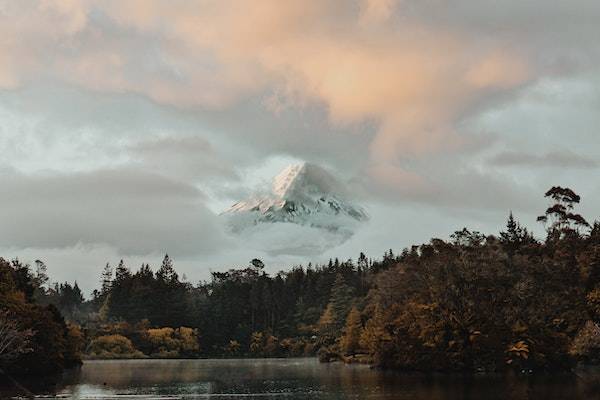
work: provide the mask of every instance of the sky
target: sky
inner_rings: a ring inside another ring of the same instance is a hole
[[[193,282],[210,277],[210,272],[248,264],[253,257],[263,258],[270,272],[301,263],[327,261],[329,257],[356,258],[361,250],[374,257],[437,237],[444,238],[464,226],[490,234],[503,229],[509,211],[540,236],[544,230],[534,220],[548,205],[542,194],[552,185],[569,186],[582,196],[580,211],[589,221],[600,217],[600,67],[600,2],[593,0],[311,0],[297,1],[265,0],[101,0],[0,0],[0,256],[28,261],[44,260],[54,281],[76,280],[88,292],[96,287],[103,264],[123,260],[134,270],[144,261],[156,266],[168,251],[178,270]],[[305,161],[319,164],[338,176],[372,217],[349,241],[318,254],[269,256],[260,247],[236,239],[224,230],[219,214],[235,201],[245,198],[290,163]]]

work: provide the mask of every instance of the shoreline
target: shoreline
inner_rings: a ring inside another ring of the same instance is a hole
[[[525,377],[546,376],[575,376],[581,379],[587,379],[591,376],[596,376],[600,378],[600,365],[589,364],[583,365],[578,365],[569,370],[549,370],[527,371],[516,371],[508,369],[504,371],[497,371],[493,372],[485,371],[452,371],[434,370],[430,371],[384,368],[364,362],[356,361],[352,361],[348,362],[340,359],[326,362],[319,361],[317,356],[309,357],[229,357],[217,358],[213,357],[199,358],[154,358],[150,357],[142,358],[125,358],[107,359],[97,358],[83,359],[82,365],[88,363],[131,362],[140,361],[154,362],[193,361],[203,361],[212,362],[227,361],[231,362],[236,361],[245,363],[255,361],[259,362],[271,361],[313,360],[317,364],[335,364],[347,366],[359,366],[387,373],[401,374],[407,376],[442,377],[500,377],[504,376],[508,377],[513,376]],[[76,369],[82,366],[71,367],[68,371]]]

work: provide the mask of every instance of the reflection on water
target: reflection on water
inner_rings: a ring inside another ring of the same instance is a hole
[[[100,399],[140,398],[147,399],[185,399],[189,398],[212,399],[339,399],[438,400],[459,399],[540,399],[547,400],[570,399],[588,399],[600,394],[592,379],[582,379],[569,375],[557,375],[538,377],[516,377],[482,376],[476,377],[442,376],[429,377],[379,371],[362,365],[320,364],[316,359],[271,359],[267,360],[139,360],[117,361],[87,361],[80,370],[67,373],[60,382],[49,389],[36,389],[41,397],[51,398]]]

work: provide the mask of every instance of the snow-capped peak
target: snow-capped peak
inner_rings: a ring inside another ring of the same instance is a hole
[[[241,231],[248,227],[264,223],[286,222],[320,228],[332,231],[346,231],[349,226],[354,223],[367,220],[368,216],[364,210],[349,200],[342,185],[331,173],[319,166],[308,163],[301,163],[288,166],[274,178],[270,194],[263,196],[256,196],[247,200],[238,202],[222,214],[230,217],[230,224],[234,231]]]
[[[302,172],[306,168],[306,163],[302,163],[300,164],[293,164],[288,166],[283,170],[273,179],[272,190],[274,195],[278,197],[283,199],[290,188],[294,183],[296,179]]]

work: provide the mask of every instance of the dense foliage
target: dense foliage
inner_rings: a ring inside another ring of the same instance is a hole
[[[266,274],[261,260],[252,260],[247,267],[212,273],[211,281],[194,285],[179,277],[167,255],[155,273],[146,263],[133,272],[122,262],[114,269],[108,264],[101,274],[101,287],[85,302],[76,284],[55,285],[41,296],[33,290],[18,289],[27,296],[55,304],[72,321],[81,325],[88,356],[105,358],[132,357],[296,356],[317,354],[323,360],[365,361],[389,368],[430,371],[499,371],[512,368],[522,371],[571,368],[577,361],[596,364],[600,358],[600,223],[590,225],[573,209],[580,199],[571,189],[554,187],[545,194],[552,203],[539,220],[547,225],[547,237],[542,241],[536,239],[510,215],[506,229],[497,236],[487,236],[464,229],[453,234],[449,240],[432,239],[429,243],[407,249],[396,255],[390,250],[381,261],[370,261],[362,252],[356,261],[331,260],[328,264],[295,268],[273,275]],[[39,332],[34,326],[23,324],[23,328]]]
[[[67,324],[55,305],[45,304],[40,299],[48,300],[48,293],[43,285],[46,279],[41,263],[34,274],[29,265],[22,264],[17,260],[10,262],[0,258],[0,368],[5,372],[11,374],[25,374],[46,375],[59,372],[64,368],[80,364],[80,355],[83,338],[78,326]]]
[[[87,314],[76,311],[70,315],[80,315],[78,322],[86,327],[89,340],[104,336],[120,335],[130,339],[135,348],[147,356],[158,357],[205,356],[274,356],[314,354],[324,339],[318,335],[317,324],[333,293],[335,309],[339,316],[349,308],[356,296],[365,297],[368,291],[369,263],[363,254],[359,263],[332,261],[327,265],[307,268],[296,267],[290,271],[271,276],[265,272],[261,261],[255,259],[245,268],[213,273],[211,281],[193,285],[180,279],[173,267],[171,259],[166,255],[158,271],[153,272],[147,264],[133,273],[121,262],[114,270],[107,264],[102,274],[102,288],[94,293],[92,299],[86,303],[79,303],[79,307],[93,310]],[[345,321],[343,316],[336,321],[336,329],[341,329]],[[116,357],[120,355],[94,352],[93,356]],[[169,336],[159,346],[157,337]],[[182,346],[181,341],[191,343]],[[150,346],[152,340],[156,345]],[[190,345],[195,340],[195,346]]]

